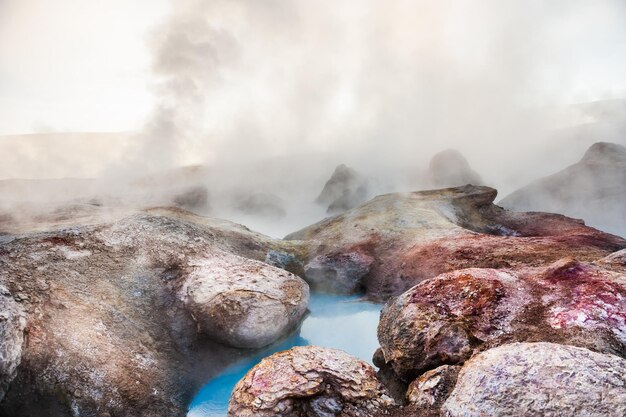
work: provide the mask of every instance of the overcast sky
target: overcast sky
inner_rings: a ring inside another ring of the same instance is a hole
[[[168,16],[170,5],[165,0],[0,0],[0,134],[52,131],[117,131],[140,130],[154,106],[153,79],[151,68],[154,53],[149,46],[155,30]],[[624,1],[579,0],[554,1],[532,12],[552,15],[549,21],[554,28],[549,41],[559,65],[545,68],[545,75],[537,78],[537,83],[548,92],[558,90],[562,102],[573,102],[626,96],[626,16]],[[492,36],[492,31],[481,35],[479,27],[472,29],[472,36],[463,35],[468,42],[457,46],[456,55],[468,55],[467,62],[481,59],[481,36]],[[338,13],[349,15],[360,14],[359,2],[311,2],[320,7],[337,7]],[[459,22],[474,9],[472,1],[442,1],[447,4],[458,3],[460,12],[450,17],[449,22]],[[254,12],[260,14],[264,4],[274,12],[290,2],[259,1]],[[559,72],[564,66],[568,66],[567,88],[559,91]],[[398,22],[400,35],[406,36],[412,21]],[[257,93],[272,94],[272,90],[252,83],[245,88],[259,89]],[[271,30],[280,30],[280,24],[289,25],[278,18]],[[415,2],[417,15],[427,2]],[[323,31],[335,29],[319,26],[320,42],[324,37]],[[346,71],[359,71],[355,61],[351,68],[344,67]],[[406,60],[419,60],[421,56],[407,56]],[[425,20],[416,20],[414,25],[423,25]],[[402,38],[397,38],[398,48],[402,48]],[[375,3],[363,1],[371,9]],[[346,18],[347,24],[355,24],[354,20]],[[489,9],[478,7],[479,14]],[[545,62],[545,55],[537,58]],[[246,42],[245,33],[240,41]]]

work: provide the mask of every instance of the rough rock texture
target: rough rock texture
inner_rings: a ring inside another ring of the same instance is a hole
[[[189,262],[192,269],[185,279],[179,292],[181,298],[198,323],[199,331],[219,341],[231,346],[243,348],[258,348],[268,345],[287,333],[299,324],[307,309],[309,294],[308,285],[301,279],[288,272],[257,261],[245,259],[225,252],[217,252],[211,256]]]
[[[384,407],[393,403],[377,379],[374,369],[369,365],[339,350],[310,346],[293,348],[287,351],[277,353],[265,359],[247,373],[245,377],[238,382],[231,396],[228,413],[228,417],[357,417],[371,415]]]
[[[479,350],[516,341],[546,341],[582,346],[597,351],[626,356],[626,275],[586,263],[580,263],[570,259],[564,259],[546,268],[529,268],[516,270],[470,269],[451,272],[421,283],[388,303],[382,311],[378,331],[378,336],[385,362],[390,366],[400,378],[409,381],[425,371],[446,364],[460,364]]]
[[[502,199],[499,204],[504,207],[516,210],[537,210],[554,212],[585,219],[589,224],[626,237],[626,147],[612,143],[600,142],[591,146],[580,161],[550,176],[538,180],[516,191]]]
[[[357,171],[342,164],[337,166],[331,177],[326,183],[318,198],[317,196],[316,203],[328,206],[327,212],[330,214],[337,214],[348,210],[365,201],[368,195],[368,185],[367,180],[363,177]]]
[[[21,360],[22,348],[24,340],[24,334],[25,320],[22,307],[19,302],[14,299],[12,295],[5,287],[1,286],[0,289],[0,401],[2,401],[11,382],[15,376],[17,368]],[[24,294],[20,293],[14,296],[21,301]]]
[[[482,180],[479,174],[472,169],[464,156],[458,151],[453,149],[449,149],[438,153],[432,157],[427,173],[427,179],[430,185],[438,188],[460,186],[468,184],[478,185],[482,185]]]
[[[340,284],[329,283],[325,286],[345,289],[364,290],[372,299],[384,299],[401,293],[419,282],[446,272],[469,267],[494,268],[512,268],[546,265],[567,256],[572,256],[582,261],[596,260],[626,247],[626,240],[585,226],[582,222],[559,215],[543,213],[519,213],[506,211],[493,204],[497,191],[487,187],[464,186],[448,189],[379,196],[356,208],[338,216],[326,219],[286,237],[306,241],[308,256],[305,263],[306,279],[319,286],[317,271],[333,271],[328,276],[329,281],[340,276]]]
[[[444,415],[451,417],[488,417],[525,416],[594,417],[623,417],[626,413],[626,360],[613,355],[595,353],[586,349],[550,343],[524,343],[507,345],[489,350],[471,359],[460,372],[456,386],[443,407]]]
[[[8,360],[1,365],[0,386],[4,390],[21,355],[21,362],[0,406],[0,416],[134,416],[184,416],[191,396],[198,387],[235,357],[234,348],[219,344],[216,340],[236,346],[260,346],[278,338],[298,323],[305,309],[308,289],[302,280],[286,272],[247,258],[263,260],[271,250],[298,256],[298,245],[273,240],[228,222],[197,217],[181,210],[158,209],[133,213],[101,212],[91,210],[77,216],[53,218],[33,225],[1,224],[0,230],[13,230],[20,227],[23,233],[4,234],[0,250],[0,283],[5,289],[0,297],[2,342],[0,352]],[[234,313],[221,314],[217,302],[233,306]]]
[[[435,369],[428,371],[423,374],[409,385],[406,395],[407,402],[417,407],[435,409],[440,408],[449,395],[456,384],[458,374],[461,368],[460,366],[443,365]]]

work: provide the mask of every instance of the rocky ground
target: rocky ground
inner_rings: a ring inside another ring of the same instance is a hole
[[[92,211],[83,214],[82,223],[69,227],[49,219],[49,223],[33,225],[38,231],[28,233],[29,225],[6,224],[5,229],[22,228],[4,234],[0,254],[0,304],[2,311],[0,351],[3,357],[0,379],[0,416],[184,416],[195,389],[237,356],[240,348],[257,348],[271,343],[296,328],[306,312],[309,294],[308,285],[295,275],[260,261],[281,262],[286,269],[299,248],[288,243],[275,241],[228,222],[201,218],[179,210],[157,209],[133,213],[110,213],[105,219]]]
[[[509,212],[493,204],[497,192],[489,187],[466,186],[448,189],[381,196],[351,210],[294,233],[285,240],[274,240],[229,222],[196,216],[180,209],[161,208],[133,211],[78,204],[39,218],[13,216],[0,218],[0,416],[182,416],[195,390],[245,349],[256,349],[272,343],[296,328],[306,313],[310,287],[340,293],[364,292],[371,299],[388,300],[380,321],[378,335],[381,347],[374,359],[380,371],[340,351],[310,347],[296,348],[267,358],[240,381],[231,400],[229,416],[338,417],[356,416],[523,415],[528,409],[534,414],[557,415],[624,416],[626,341],[626,240],[585,226],[584,222],[555,214]],[[493,375],[492,383],[480,378]]]
[[[305,241],[308,253],[304,267],[306,279],[316,288],[344,293],[365,292],[371,299],[382,300],[398,295],[420,282],[446,272],[472,267],[483,268],[516,268],[547,265],[564,257],[571,256],[581,261],[595,260],[626,247],[626,240],[586,226],[582,221],[555,214],[505,211],[492,203],[498,192],[490,187],[469,186],[430,191],[383,195],[341,215],[329,218],[290,235],[285,239]]]

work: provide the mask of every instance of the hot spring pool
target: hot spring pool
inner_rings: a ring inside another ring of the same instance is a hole
[[[203,386],[191,403],[187,417],[222,417],[226,415],[229,397],[234,385],[244,376],[246,372],[264,358],[275,352],[288,349],[294,346],[314,345],[341,349],[370,363],[372,356],[378,345],[376,330],[382,305],[360,301],[357,297],[320,294],[312,294],[309,305],[310,314],[302,324],[300,331],[279,343],[233,364],[216,377]]]

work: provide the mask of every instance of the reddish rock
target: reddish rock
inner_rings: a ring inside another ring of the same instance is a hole
[[[266,358],[248,372],[244,378],[235,386],[230,400],[228,412],[228,417],[272,417],[276,416],[295,417],[357,417],[371,415],[394,403],[376,377],[375,371],[370,365],[339,350],[310,346],[293,348],[287,351],[280,352]]]
[[[615,251],[626,248],[626,240],[586,226],[581,221],[554,214],[509,212],[493,204],[497,191],[487,187],[466,186],[455,188],[380,196],[344,214],[329,218],[286,237],[305,241],[308,248],[305,270],[318,271],[325,268],[334,272],[324,278],[331,281],[340,276],[342,281],[353,283],[350,287],[355,291],[362,289],[373,299],[385,299],[399,294],[423,280],[454,270],[473,267],[482,268],[524,268],[530,266],[545,266],[564,257],[571,256],[582,261],[591,261],[602,258]],[[335,260],[342,256],[355,252],[373,259],[367,268],[355,268],[351,262],[342,263]],[[318,275],[305,274],[307,280],[320,284]],[[326,287],[348,288],[343,284],[336,285],[331,282]]]
[[[435,410],[439,408],[444,403],[455,386],[461,366],[444,365],[426,372],[409,385],[406,395],[407,402],[417,407]]]
[[[383,310],[378,330],[378,335],[385,361],[401,379],[408,381],[425,371],[446,364],[461,364],[476,352],[486,348],[519,341],[545,341],[581,346],[597,351],[626,356],[626,275],[591,264],[565,259],[544,268],[521,268],[516,270],[468,269],[451,272],[423,282],[388,303]]]

